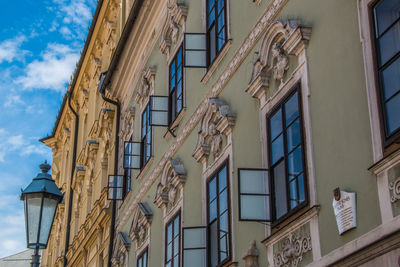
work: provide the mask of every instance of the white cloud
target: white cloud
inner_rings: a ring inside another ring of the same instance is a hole
[[[63,36],[64,38],[69,39],[74,36],[73,35],[73,34],[69,28],[65,26],[64,26],[60,28],[60,32]]]
[[[25,103],[26,102],[22,101],[20,96],[18,95],[9,95],[4,103],[4,107],[11,108],[12,108],[18,105],[24,105]]]
[[[8,139],[7,143],[15,148],[18,148],[24,145],[25,142],[23,137],[20,133],[20,135],[10,136]]]
[[[26,247],[25,236],[20,233],[25,230],[25,223],[23,209],[19,209],[13,212],[6,215],[3,214],[0,218],[0,257],[7,256],[19,252],[22,248]],[[18,201],[17,197],[14,201]]]
[[[6,40],[1,43],[0,44],[0,64],[4,61],[11,62],[15,60],[21,60],[23,57],[27,52],[28,51],[21,50],[20,47],[27,39],[23,34],[12,39]]]
[[[46,158],[51,158],[52,156],[50,151],[43,146],[41,145],[28,145],[21,151],[21,155],[28,156],[26,155],[37,154],[46,156]]]
[[[64,91],[66,82],[68,81],[75,68],[77,60],[79,59],[79,53],[75,50],[63,44],[49,44],[46,51],[42,55],[41,60],[35,60],[27,65],[25,76],[18,78],[17,83],[21,84],[24,89],[33,89],[37,88],[44,89],[49,89],[57,91]]]
[[[85,0],[73,0],[66,4],[63,0],[63,4],[61,6],[61,11],[65,13],[63,21],[64,23],[68,24],[72,23],[84,27],[88,24],[88,22],[92,17],[90,7],[87,5]],[[59,2],[61,1],[56,1]]]

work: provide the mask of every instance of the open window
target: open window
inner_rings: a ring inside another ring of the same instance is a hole
[[[123,186],[124,176],[122,175],[109,175],[108,178],[107,198],[109,200],[122,200],[123,198]]]
[[[184,33],[184,67],[201,68],[207,68],[207,51],[206,34],[202,33]]]
[[[238,168],[239,190],[239,220],[252,221],[271,221],[271,211],[270,213],[271,197],[270,184],[269,177],[267,169],[250,169]]]
[[[141,142],[125,141],[124,148],[124,161],[123,168],[128,169],[140,169],[140,165],[141,153],[140,154],[141,148]]]
[[[168,96],[150,96],[150,125],[153,126],[168,126],[168,111],[169,113],[168,104]]]
[[[198,227],[187,227],[183,228],[183,262],[182,266],[186,266],[195,267],[207,267],[207,227],[203,226]]]

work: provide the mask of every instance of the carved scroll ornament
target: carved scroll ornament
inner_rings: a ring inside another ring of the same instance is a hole
[[[150,93],[154,88],[154,84],[155,76],[156,71],[154,67],[150,67],[145,71],[143,71],[139,86],[135,95],[135,100],[138,104],[142,104],[145,103],[147,98],[149,97]]]
[[[309,236],[302,237],[295,233],[291,233],[284,241],[278,253],[274,254],[274,266],[281,267],[281,266],[286,267],[297,267],[302,260],[305,253],[312,250],[311,241],[311,237]]]
[[[236,117],[230,110],[230,108],[228,104],[221,100],[216,98],[210,98],[207,110],[202,120],[201,124],[201,128],[198,134],[198,139],[196,147],[193,156],[198,162],[209,157],[210,153],[214,155],[214,157],[218,156],[222,150],[223,136],[228,136],[232,129],[235,123]]]
[[[391,202],[393,203],[399,200],[400,200],[400,178],[399,176],[396,180],[392,181],[389,185],[389,190],[390,190],[392,194],[391,198]]]
[[[254,97],[260,99],[265,95],[265,91],[268,89],[270,77],[272,77],[282,83],[285,73],[289,67],[289,59],[288,55],[298,56],[306,47],[311,35],[311,28],[302,26],[295,20],[289,20],[287,21],[275,21],[269,26],[262,42],[259,57],[254,64],[251,79],[248,88],[245,90]]]
[[[148,236],[150,225],[152,221],[153,212],[152,214],[152,212],[146,203],[139,202],[137,206],[129,233],[130,238],[138,243],[138,246],[143,243]]]
[[[171,158],[167,162],[164,167],[162,174],[160,183],[158,184],[155,198],[154,203],[160,208],[166,207],[167,204],[174,204],[178,190],[182,189],[184,184],[186,180],[186,172],[184,168],[183,164],[179,159],[175,159]]]

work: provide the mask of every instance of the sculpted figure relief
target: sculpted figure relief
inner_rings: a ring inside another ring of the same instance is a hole
[[[284,54],[284,52],[282,48],[282,43],[278,42],[277,42],[275,43],[274,43],[271,49],[272,58],[273,66],[273,76],[275,80],[279,80],[282,83],[285,71],[288,70],[289,66],[289,61],[288,57]]]

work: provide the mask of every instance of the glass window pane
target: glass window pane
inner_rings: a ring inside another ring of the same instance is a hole
[[[281,135],[272,143],[271,154],[272,160],[272,164],[274,164],[278,161],[284,156],[283,139],[283,135]]]
[[[279,109],[270,119],[270,123],[269,127],[270,133],[270,140],[274,140],[282,131],[282,116],[281,109]]]
[[[288,125],[295,119],[299,116],[298,97],[298,93],[296,92],[285,104],[285,115],[286,125]]]
[[[241,219],[254,220],[268,220],[270,219],[269,214],[269,197],[265,196],[261,196],[255,195],[252,196],[248,195],[241,195],[240,199]]]
[[[385,104],[386,112],[387,125],[388,134],[390,134],[400,127],[400,93],[393,98]]]
[[[297,179],[293,179],[289,184],[289,188],[290,202],[290,207],[291,209],[295,208],[298,204],[297,187]]]
[[[181,82],[182,76],[182,69],[181,68],[183,67],[179,67],[179,70],[178,68],[176,76],[177,78],[177,83]]]
[[[171,267],[171,262],[170,262],[165,265],[167,267]]]
[[[301,147],[298,147],[298,148],[288,155],[288,169],[289,179],[290,179],[294,178],[289,176],[297,175],[303,171],[302,162],[302,152]]]
[[[185,49],[188,50],[206,50],[206,36],[203,34],[186,34],[185,37]]]
[[[216,200],[212,201],[209,205],[209,222],[213,221],[217,216],[217,201]]]
[[[240,170],[240,189],[241,193],[249,193],[264,194],[268,194],[269,192],[269,186],[267,182],[267,175],[268,175],[267,171],[255,170]]]
[[[384,99],[386,100],[392,96],[399,90],[400,90],[400,56],[399,58],[384,70],[382,72],[382,79],[384,94]]]
[[[179,243],[179,237],[178,237],[174,239],[174,256],[179,255],[180,246]]]
[[[177,256],[174,258],[173,267],[179,267],[179,256]]]
[[[185,228],[183,229],[184,233],[184,249],[191,248],[197,248],[206,247],[206,228]]]
[[[177,90],[177,94],[176,92],[177,96],[181,96],[182,94],[182,81],[178,83]]]
[[[185,58],[185,65],[188,66],[199,66],[197,67],[205,66],[206,64],[206,51],[186,51]]]
[[[213,62],[215,58],[216,54],[216,38],[215,25],[210,29],[209,38],[209,47],[210,49],[209,54],[210,62]]]
[[[211,10],[215,5],[215,0],[208,0],[208,12],[212,11]]]
[[[217,32],[220,32],[221,30],[225,25],[225,14],[226,13],[222,12],[218,15],[217,25],[218,24],[217,28]]]
[[[212,9],[208,16],[208,27],[210,27],[215,20],[215,9]]]
[[[167,227],[167,243],[170,243],[172,240],[172,224],[169,224]]]
[[[301,203],[305,201],[305,197],[306,191],[305,187],[303,174],[301,175],[299,175],[297,179],[298,183],[299,193],[299,202]]]
[[[228,212],[226,212],[220,215],[220,224],[219,226],[221,231],[223,231],[227,233],[229,232],[229,219]]]
[[[225,189],[221,194],[220,192],[219,201],[219,214],[221,214],[228,209],[228,198],[227,189]]]
[[[211,266],[217,266],[218,262],[218,248],[217,221],[213,222],[215,223],[210,224],[209,228],[210,250],[210,256]]]
[[[172,243],[169,243],[167,246],[167,260],[171,260],[172,258]]]
[[[215,177],[211,179],[208,185],[209,193],[209,201],[211,201],[216,198],[216,179],[217,181],[216,177]]]
[[[398,18],[399,18],[400,12],[400,1],[396,0],[384,0],[386,1],[381,1],[377,6],[375,10],[375,14],[377,21],[377,25],[379,35],[380,34],[384,31]]]
[[[174,220],[174,237],[178,236],[180,232],[179,225],[180,227],[180,221],[179,223],[180,217],[181,216],[177,216]]]
[[[218,37],[218,46],[217,51],[219,52],[221,50],[225,43],[225,30],[226,28],[225,27],[219,32]]]
[[[184,262],[184,266],[187,267],[205,267],[206,265],[206,250],[204,249],[199,249],[195,250],[188,250],[184,251],[184,256],[183,254]]]
[[[287,213],[288,209],[287,204],[286,181],[285,168],[284,161],[283,161],[273,169],[274,181],[274,189],[275,205],[276,219],[278,219],[283,215]]]
[[[180,48],[177,55],[176,59],[177,69],[179,70],[181,69],[182,59],[182,48]]]
[[[225,5],[225,2],[224,4],[225,0],[218,0],[217,4],[218,8],[217,9],[219,14],[224,7]]]
[[[295,148],[296,146],[300,144],[301,140],[300,123],[299,119],[298,119],[294,122],[293,122],[287,130],[286,139],[287,137],[287,152],[289,152]]]
[[[227,181],[226,172],[227,170],[225,166],[219,173],[218,176],[219,188],[219,192],[220,192],[227,187]]]
[[[400,51],[400,21],[399,21],[387,32],[379,39],[380,57],[381,58],[380,63],[380,67],[384,64],[392,57],[397,53]]]

